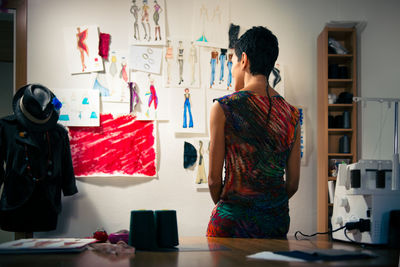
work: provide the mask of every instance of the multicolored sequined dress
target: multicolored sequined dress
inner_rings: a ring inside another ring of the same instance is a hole
[[[289,215],[288,198],[285,188],[285,182],[283,177],[288,157],[294,142],[299,122],[299,110],[287,102],[280,95],[271,96],[271,111],[268,123],[267,121],[270,104],[268,96],[257,95],[249,91],[239,91],[217,99],[224,112],[226,118],[225,127],[225,176],[221,199],[217,204],[212,212],[207,231],[207,237],[237,237],[260,238],[285,238],[289,228],[290,219]]]

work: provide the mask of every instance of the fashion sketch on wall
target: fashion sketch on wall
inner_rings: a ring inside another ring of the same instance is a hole
[[[206,88],[226,90],[234,90],[233,80],[232,73],[232,62],[233,50],[229,50],[225,48],[203,47],[201,50],[201,66],[205,73],[205,77],[203,83]]]
[[[167,45],[164,50],[163,64],[164,84],[165,87],[192,87],[196,88],[200,87],[200,62],[199,47],[192,41],[177,38],[173,39],[171,38],[167,40]]]
[[[151,73],[160,74],[161,70],[162,56],[162,48],[159,48],[147,46],[138,46],[130,46],[130,57],[129,55],[130,62],[130,67],[134,70],[142,71]]]
[[[181,133],[205,133],[206,128],[205,91],[206,90],[188,87],[186,88],[171,88],[171,93],[170,98],[171,104],[172,124],[176,132]]]
[[[62,104],[62,108],[60,110],[60,114],[58,122],[65,126],[99,126],[100,104],[99,96],[99,92],[94,90],[89,89],[85,89],[69,88],[68,89],[54,88],[53,90]]]
[[[103,62],[102,58],[98,55],[99,37],[99,32],[97,26],[87,26],[82,26],[70,27],[64,28],[64,44],[66,57],[70,73],[74,74],[79,73],[84,73],[96,71],[103,71]]]
[[[201,0],[194,2],[193,6],[192,39],[194,41],[201,46],[228,47],[229,39],[228,34],[230,22],[229,9],[230,11],[230,2],[227,0]]]
[[[194,148],[193,151],[197,156],[192,158],[196,160],[191,168],[187,168],[187,172],[191,172],[190,178],[192,177],[195,188],[208,188],[208,178],[209,156],[209,138],[197,138],[193,139],[188,139],[184,141],[188,143]]]
[[[166,45],[165,35],[166,37],[166,23],[165,16],[166,12],[165,7],[165,0],[129,0],[130,4],[129,8],[130,16],[129,39],[131,44],[146,45]]]
[[[133,112],[137,117],[138,120],[170,120],[169,115],[170,111],[169,107],[170,103],[170,92],[169,88],[164,88],[162,85],[162,76],[154,74],[138,71],[131,72],[132,82],[135,82],[138,101]]]
[[[103,102],[129,102],[130,92],[129,93],[130,70],[128,52],[126,51],[122,51],[112,50],[109,56],[109,60],[104,62],[105,69],[104,72],[98,72],[94,74],[93,90],[99,90],[102,103]]]

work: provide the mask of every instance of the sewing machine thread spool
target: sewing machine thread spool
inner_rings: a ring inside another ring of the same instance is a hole
[[[346,135],[342,136],[339,140],[339,153],[350,153],[350,144],[349,137]]]
[[[178,235],[176,210],[155,210],[155,215],[157,227],[157,242],[159,247],[166,248],[174,247],[179,245]]]
[[[343,128],[347,129],[351,128],[350,119],[350,112],[348,111],[344,111],[343,114]]]
[[[132,210],[131,213],[130,228],[129,241],[129,245],[133,246],[139,250],[153,250],[157,248],[156,237],[156,228],[154,214],[153,210]]]

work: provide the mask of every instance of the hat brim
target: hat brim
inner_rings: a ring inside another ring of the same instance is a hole
[[[25,86],[19,89],[14,95],[12,104],[13,110],[18,122],[28,130],[37,131],[45,131],[49,130],[53,128],[57,125],[57,123],[59,116],[59,111],[53,110],[52,114],[49,120],[46,122],[42,124],[38,124],[33,122],[26,118],[22,111],[20,107],[19,102],[24,94],[25,90],[27,89],[29,85],[25,85]],[[52,97],[54,97],[55,96],[50,90]]]

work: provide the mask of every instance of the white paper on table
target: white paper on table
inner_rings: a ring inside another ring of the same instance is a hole
[[[257,253],[250,255],[248,255],[247,258],[252,259],[272,260],[278,261],[282,261],[301,262],[306,262],[303,260],[299,259],[282,255],[276,254],[270,251],[264,251],[262,252]]]

